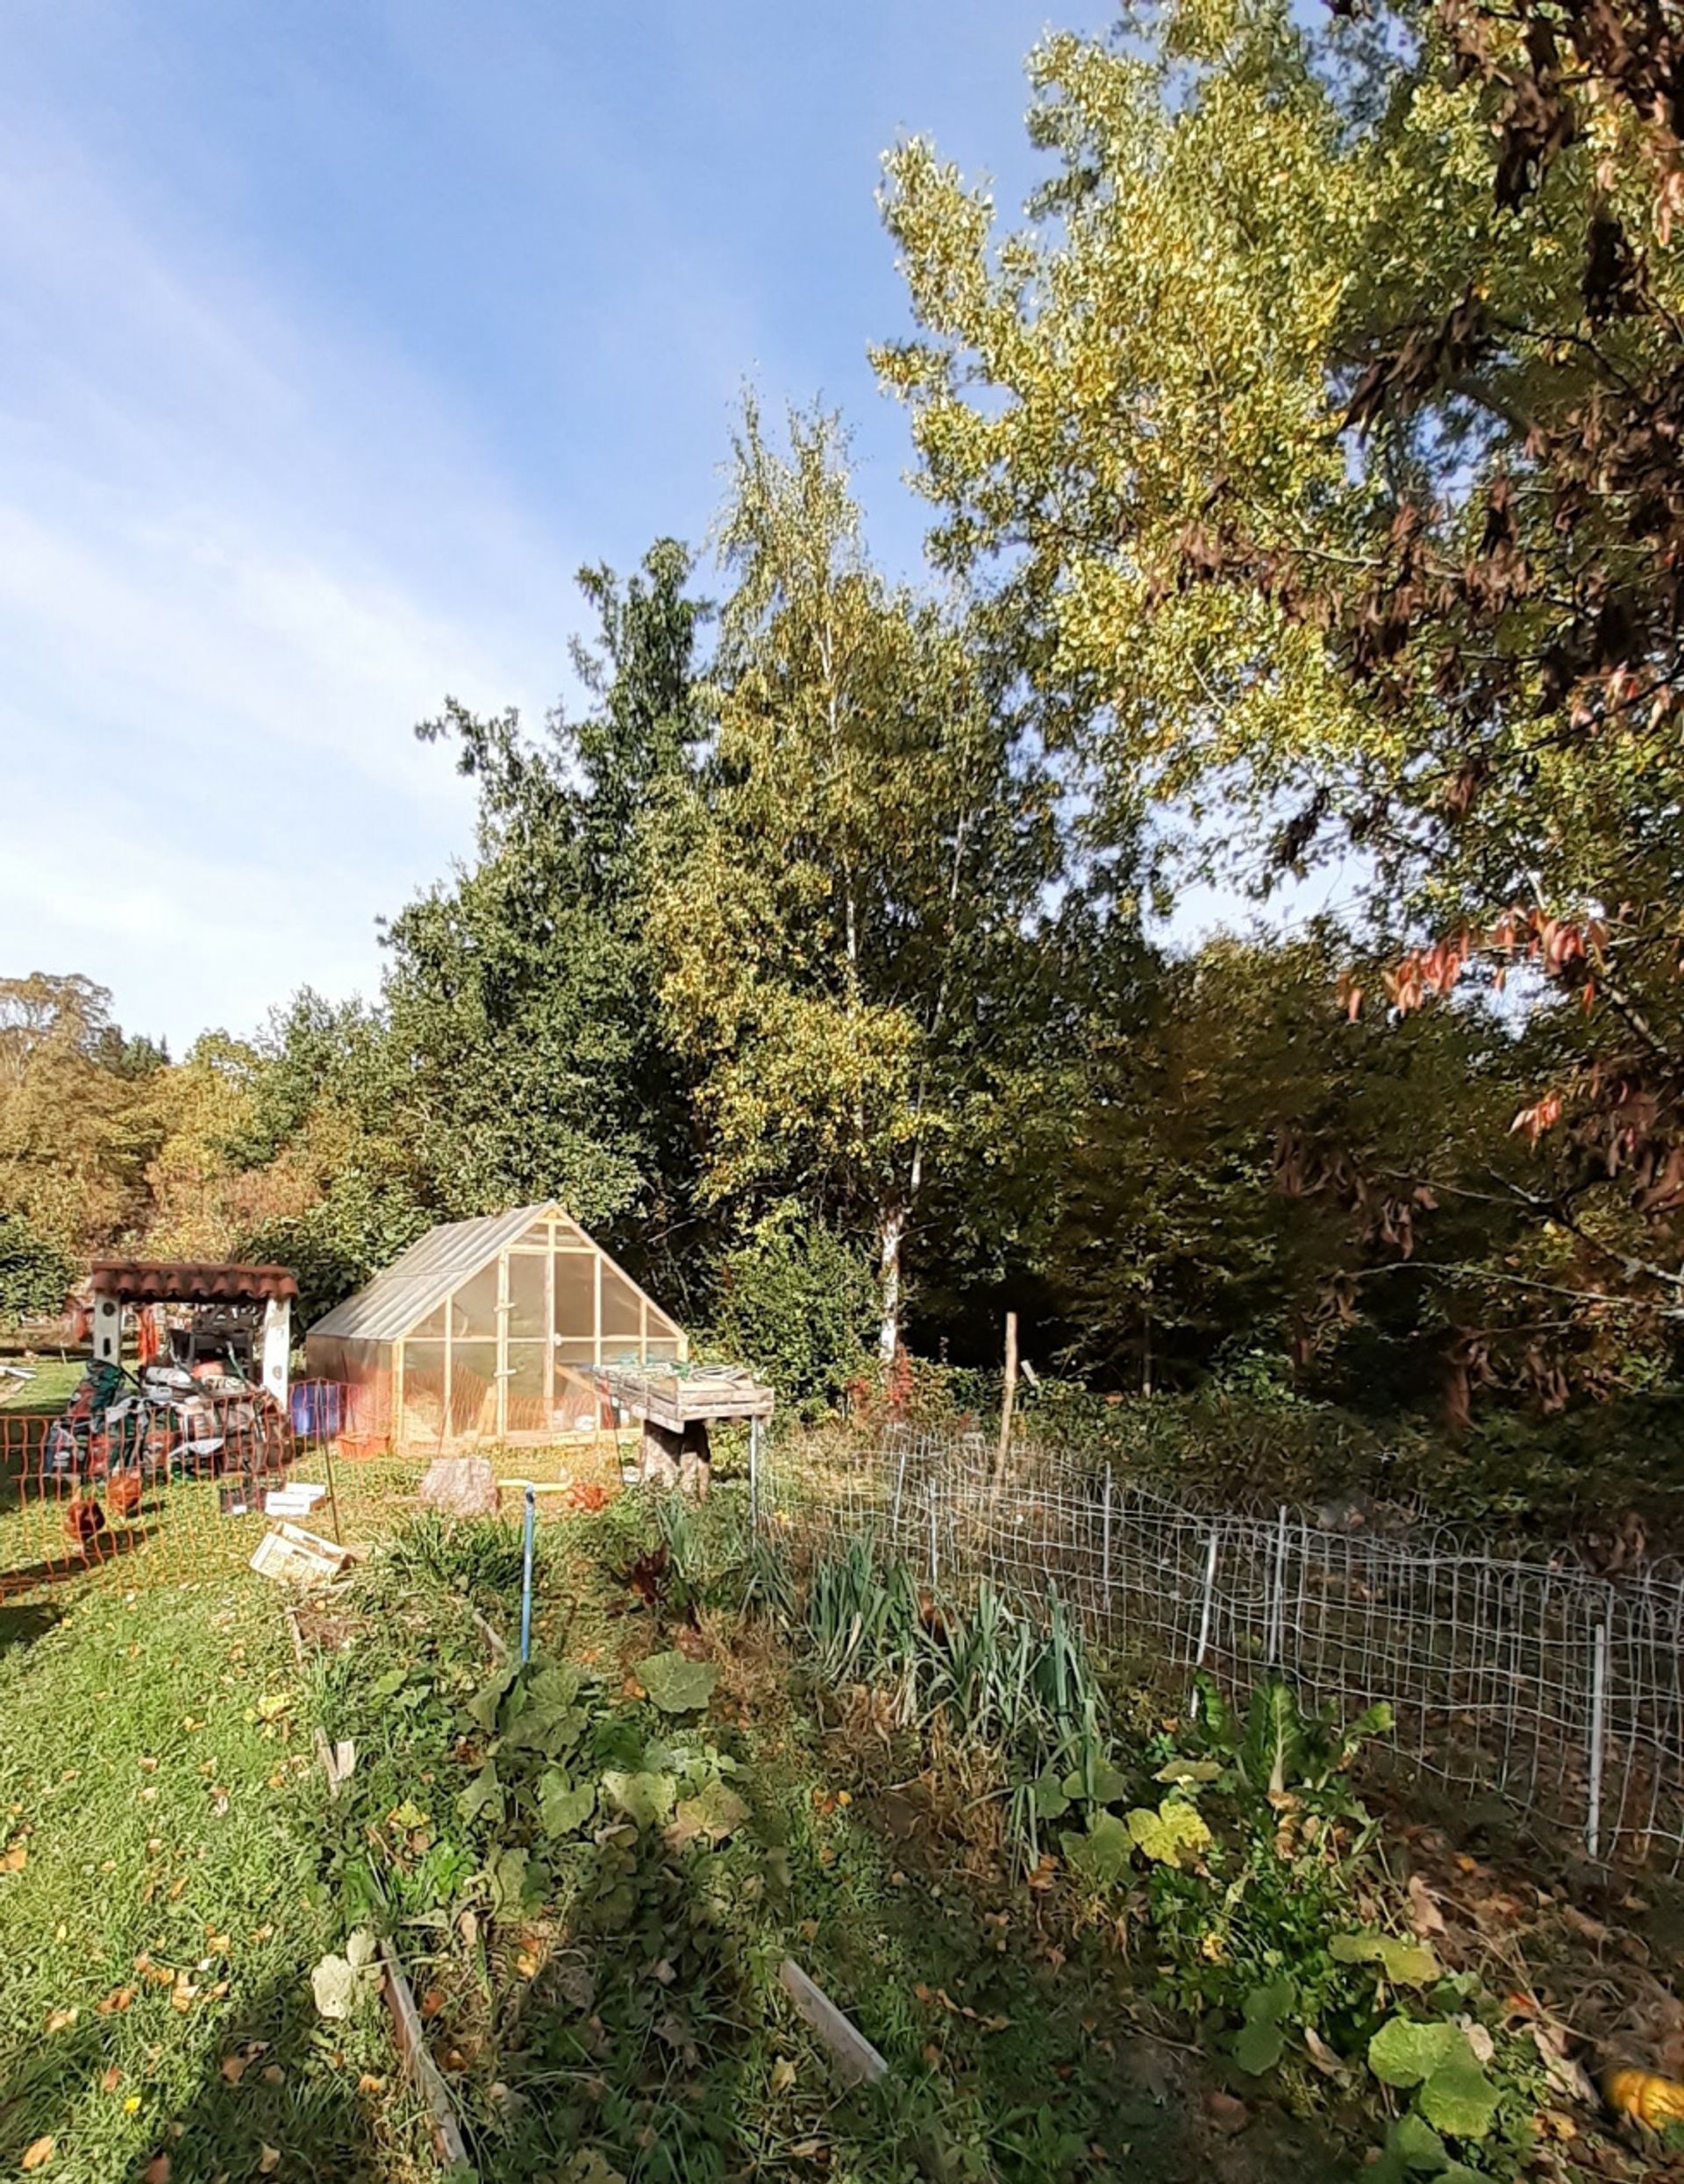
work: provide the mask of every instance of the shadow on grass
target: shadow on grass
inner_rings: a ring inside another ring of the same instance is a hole
[[[45,2138],[54,2141],[43,2173],[83,2184],[121,2184],[152,2174],[185,2184],[265,2174],[347,2184],[407,2184],[427,2174],[431,2163],[418,2105],[396,2073],[383,2008],[372,1998],[354,2025],[326,2027],[310,2008],[308,1981],[301,1969],[298,1981],[260,1989],[231,2024],[210,2033],[183,2074],[155,2062],[161,2050],[144,2042],[142,2005],[120,2016],[85,2012],[71,2029],[15,2051],[0,2080],[0,2170],[15,2172],[27,2149]]]
[[[0,1596],[0,1653],[14,1647],[31,1644],[54,1627],[60,1619],[59,1610],[45,1603],[38,1602],[7,1605]]]
[[[0,1570],[0,1602],[13,1595],[39,1591],[82,1580],[136,1552],[162,1529],[158,1525],[131,1525],[119,1530],[107,1528],[86,1554],[68,1549],[61,1554],[43,1555],[30,1563]]]

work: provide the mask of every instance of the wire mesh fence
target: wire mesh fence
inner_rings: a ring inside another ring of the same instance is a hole
[[[1329,1528],[1291,1509],[1236,1513],[1187,1506],[1058,1447],[1016,1444],[1003,1469],[983,1438],[889,1427],[875,1442],[839,1444],[818,1456],[794,1443],[767,1455],[757,1486],[763,1518],[820,1542],[864,1538],[910,1559],[931,1584],[961,1588],[985,1576],[1018,1597],[1056,1590],[1079,1609],[1092,1633],[1153,1680],[1176,1687],[1202,1667],[1240,1701],[1269,1672],[1285,1675],[1307,1699],[1354,1711],[1383,1699],[1395,1709],[1397,1755],[1423,1772],[1471,1791],[1494,1791],[1579,1835],[1592,1856],[1684,1866],[1684,1581],[1673,1566],[1612,1580],[1585,1571],[1570,1553],[1534,1561],[1435,1540]]]

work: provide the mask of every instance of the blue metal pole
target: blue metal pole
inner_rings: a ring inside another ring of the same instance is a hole
[[[524,1495],[524,1556],[520,1659],[524,1665],[530,1660],[531,1629],[536,1499],[534,1486],[528,1484]]]

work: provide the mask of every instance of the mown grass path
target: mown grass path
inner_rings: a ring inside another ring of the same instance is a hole
[[[390,2055],[377,2018],[343,2038],[316,2017],[309,1968],[339,1936],[339,1916],[317,1882],[321,1789],[299,1717],[294,1667],[276,1594],[259,1579],[232,1572],[193,1584],[127,1594],[104,1576],[59,1593],[54,1622],[42,1610],[13,1609],[0,1633],[0,2172],[101,2184],[132,2179],[408,2177],[415,2138],[408,2101],[389,2084]]]

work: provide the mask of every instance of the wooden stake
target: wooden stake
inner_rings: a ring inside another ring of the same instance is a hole
[[[990,1499],[992,1502],[997,1501],[1006,1472],[1019,1365],[1017,1314],[1009,1310],[1005,1319],[1005,1357],[1001,1428],[997,1458]]]
[[[888,2065],[884,2058],[792,1959],[785,1959],[779,1972],[779,1981],[797,2011],[830,2053],[836,2077],[846,2086],[872,2082],[886,2075]]]

